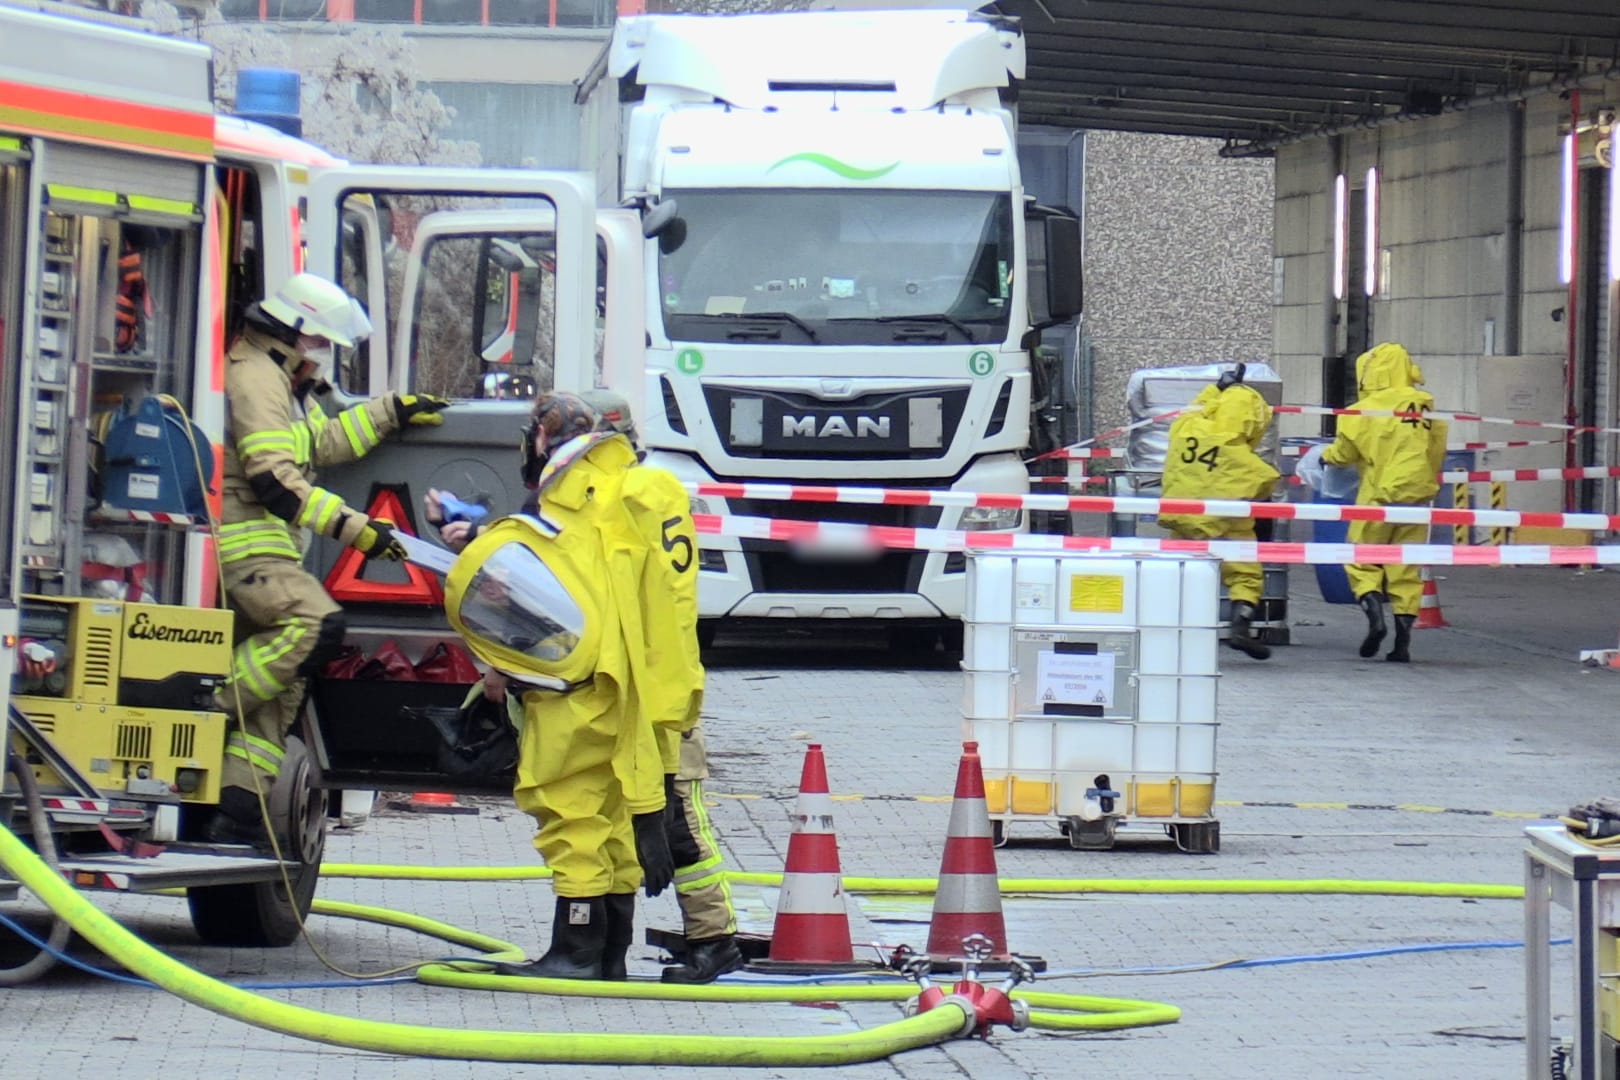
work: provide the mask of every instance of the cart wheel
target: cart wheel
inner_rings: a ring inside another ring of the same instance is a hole
[[[1061,826],[1061,831],[1067,836],[1072,849],[1079,850],[1111,850],[1114,846],[1118,819],[1114,817],[1105,817],[1096,821],[1086,821],[1076,816],[1065,818]]]
[[[284,860],[288,863],[286,880],[188,888],[187,895],[193,926],[206,944],[264,947],[290,945],[299,938],[301,921],[308,916],[319,876],[327,818],[327,792],[315,786],[312,760],[301,739],[290,737],[280,773],[268,796],[269,810]]]
[[[997,848],[1004,847],[1007,841],[1007,837],[1006,822],[999,820],[991,820],[993,846]]]
[[[1180,850],[1193,854],[1211,854],[1218,853],[1220,848],[1220,825],[1218,821],[1198,823],[1179,823],[1170,825],[1169,828]]]

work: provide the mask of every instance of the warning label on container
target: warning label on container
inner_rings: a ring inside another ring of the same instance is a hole
[[[1086,654],[1049,652],[1044,651],[1039,654],[1037,669],[1037,688],[1040,702],[1057,704],[1111,706],[1114,702],[1115,674],[1115,653]]]
[[[1118,614],[1123,613],[1125,604],[1124,577],[1112,575],[1090,575],[1076,574],[1070,576],[1069,607],[1070,612],[1089,612]]]

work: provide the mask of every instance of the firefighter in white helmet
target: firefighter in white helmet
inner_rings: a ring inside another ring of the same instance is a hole
[[[368,558],[401,559],[404,551],[387,522],[372,520],[315,483],[315,468],[357,460],[405,425],[440,425],[447,400],[427,395],[392,393],[366,401],[328,418],[316,399],[327,387],[332,346],[353,348],[370,335],[372,327],[361,305],[332,281],[301,272],[245,313],[245,330],[230,349],[226,369],[227,432],[218,552],[228,601],[246,632],[237,636],[231,683],[224,691],[223,708],[236,719],[227,740],[219,811],[205,830],[212,841],[260,843],[267,838],[259,797],[277,778],[284,756],[286,739],[302,701],[305,679],[335,654],[345,637],[341,608],[301,565],[307,532],[356,548]]]

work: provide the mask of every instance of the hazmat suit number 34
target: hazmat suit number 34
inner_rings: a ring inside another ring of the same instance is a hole
[[[1262,501],[1269,499],[1280,473],[1255,452],[1271,421],[1273,409],[1253,387],[1224,378],[1221,384],[1206,386],[1195,399],[1192,407],[1171,424],[1165,461],[1162,494],[1165,499],[1224,499]],[[1269,658],[1269,649],[1249,632],[1249,624],[1263,595],[1263,570],[1259,563],[1224,561],[1221,573],[1232,604],[1231,645],[1259,659]],[[1184,514],[1161,514],[1159,523],[1178,539],[1255,541],[1254,519]]]

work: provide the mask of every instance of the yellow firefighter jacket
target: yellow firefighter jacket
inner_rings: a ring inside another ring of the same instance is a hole
[[[1447,423],[1425,417],[1369,416],[1339,416],[1335,441],[1324,450],[1321,460],[1332,465],[1357,467],[1361,478],[1356,503],[1368,505],[1406,505],[1428,503],[1439,490],[1438,475],[1444,465]],[[1362,354],[1357,361],[1359,398],[1352,408],[1405,413],[1429,413],[1433,408],[1433,395],[1417,388],[1424,380],[1420,369],[1403,346],[1385,342]]]
[[[398,428],[393,395],[374,398],[328,419],[313,397],[300,397],[291,381],[302,360],[296,350],[264,334],[249,329],[229,352],[226,374],[227,439],[224,451],[222,524],[219,530],[219,557],[222,565],[261,555],[301,560],[303,528],[351,545],[369,518],[313,482],[316,468],[352,461],[364,456]]]
[[[1163,474],[1163,497],[1168,498],[1263,500],[1269,498],[1280,473],[1255,452],[1272,418],[1272,410],[1257,390],[1240,383],[1221,391],[1214,384],[1203,389],[1195,400],[1195,406],[1171,424]],[[1187,537],[1214,537],[1224,533],[1224,520],[1200,515],[1160,515],[1161,526],[1182,531]]]

